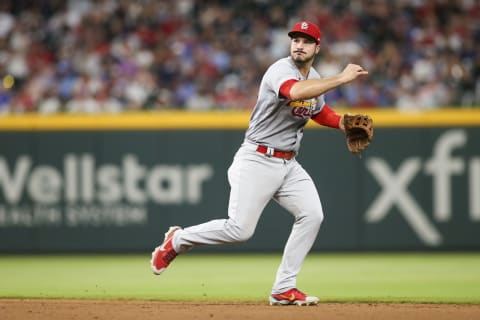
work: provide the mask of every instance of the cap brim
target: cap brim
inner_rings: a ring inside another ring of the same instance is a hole
[[[293,38],[297,36],[301,36],[309,39],[317,43],[318,45],[318,43],[317,39],[316,39],[310,35],[306,33],[299,31],[292,31],[288,33],[288,36],[291,38]]]

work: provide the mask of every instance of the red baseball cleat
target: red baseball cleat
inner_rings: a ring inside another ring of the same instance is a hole
[[[151,268],[154,274],[159,275],[164,271],[175,258],[179,254],[173,249],[172,240],[174,235],[176,231],[183,229],[177,226],[169,227],[169,230],[165,233],[165,237],[164,241],[160,246],[156,247],[152,254],[151,264]]]
[[[300,306],[317,305],[319,301],[318,297],[308,296],[297,289],[294,288],[279,294],[272,294],[269,299],[270,301],[270,305],[296,305]]]

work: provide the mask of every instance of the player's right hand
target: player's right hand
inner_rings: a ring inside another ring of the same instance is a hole
[[[358,76],[362,75],[366,75],[369,73],[362,66],[355,64],[348,64],[345,68],[340,74],[343,81],[342,82],[346,83],[350,82],[358,77]]]

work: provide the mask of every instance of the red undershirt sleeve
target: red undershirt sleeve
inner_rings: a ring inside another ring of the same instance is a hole
[[[279,93],[284,97],[290,100],[291,99],[290,92],[290,91],[292,87],[298,80],[294,79],[290,79],[282,83],[282,84],[280,87]]]
[[[324,104],[324,105],[320,113],[314,115],[311,119],[321,125],[334,128],[340,128],[340,123],[341,115],[337,114],[328,104]],[[291,100],[290,91],[294,84],[300,80],[290,79],[282,83],[279,90],[279,94],[287,99]]]
[[[329,105],[325,104],[324,105],[321,111],[321,112],[315,115],[310,119],[314,120],[317,123],[321,125],[333,128],[338,128],[340,127],[340,123],[341,115],[336,113]]]

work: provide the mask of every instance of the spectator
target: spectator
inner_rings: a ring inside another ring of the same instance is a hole
[[[366,0],[321,2],[310,0],[250,0],[234,2],[223,0],[147,0],[51,1],[1,0],[0,8],[0,76],[13,75],[16,83],[12,88],[0,88],[0,113],[46,112],[119,112],[133,110],[189,109],[199,110],[252,108],[255,95],[255,84],[271,62],[286,54],[283,34],[290,26],[287,16],[319,23],[326,36],[322,40],[322,56],[317,61],[317,68],[322,75],[327,76],[342,68],[348,59],[365,66],[372,75],[360,83],[328,93],[327,98],[344,107],[386,107],[414,109],[437,108],[448,106],[480,106],[480,3],[476,1],[425,1],[409,0],[393,2],[384,0],[376,1]]]

